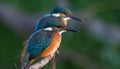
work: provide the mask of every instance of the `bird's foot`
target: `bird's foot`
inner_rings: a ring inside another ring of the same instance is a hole
[[[47,57],[50,61],[52,59],[52,55],[50,55]]]

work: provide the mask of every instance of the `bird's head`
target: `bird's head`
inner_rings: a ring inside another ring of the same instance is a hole
[[[51,13],[52,16],[55,17],[59,18],[63,21],[65,25],[67,25],[67,21],[71,19],[78,20],[76,21],[81,21],[81,19],[77,18],[73,16],[72,17],[72,12],[69,10],[65,8],[60,7],[56,7],[56,9],[55,7]]]
[[[56,9],[55,7],[51,13],[46,15],[38,21],[38,25],[37,23],[35,31],[36,30],[42,29],[47,30],[56,30],[61,31],[62,30],[69,31],[73,31],[76,32],[74,31],[78,32],[76,30],[68,29],[66,29],[66,28],[68,21],[68,20],[73,19],[79,21],[81,21],[81,19],[74,17],[72,15],[71,11],[65,8],[60,7],[56,7]],[[51,28],[53,29],[50,29]]]
[[[56,7],[56,9],[55,7],[51,13],[51,17],[52,16],[56,18],[58,18],[65,24],[63,25],[67,26],[68,20],[73,19],[81,22],[81,19],[78,18],[73,16],[71,11],[66,8],[58,7]],[[76,30],[67,29],[66,30],[70,31],[74,31]]]

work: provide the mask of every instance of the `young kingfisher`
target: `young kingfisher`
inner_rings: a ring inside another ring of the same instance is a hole
[[[59,7],[56,7],[51,13],[44,16],[40,19],[39,20],[35,28],[35,32],[31,35],[28,41],[28,47],[27,49],[30,55],[28,61],[29,59],[29,64],[32,64],[35,60],[36,57],[40,57],[43,58],[51,55],[51,54],[56,52],[59,47],[61,42],[62,36],[61,34],[64,32],[69,31],[77,32],[76,30],[68,29],[66,28],[68,21],[68,20],[73,19],[78,20],[76,21],[81,21],[80,19],[73,17],[71,11],[67,9]]]

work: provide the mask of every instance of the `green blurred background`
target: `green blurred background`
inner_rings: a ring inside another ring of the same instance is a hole
[[[0,0],[0,69],[16,69],[15,63],[19,69],[20,67],[20,57],[22,50],[24,46],[22,45],[24,41],[28,38],[29,38],[30,34],[33,32],[34,26],[36,23],[37,19],[47,13],[51,12],[52,9],[56,6],[62,6],[70,9],[73,13],[75,15],[83,19],[83,22],[78,25],[78,23],[73,21],[70,22],[70,27],[75,26],[80,27],[81,32],[77,33],[72,33],[68,32],[63,34],[63,39],[60,50],[60,55],[57,56],[57,64],[56,69],[120,69],[120,4],[119,6],[120,0]]]

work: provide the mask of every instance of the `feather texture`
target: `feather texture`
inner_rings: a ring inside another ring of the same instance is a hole
[[[36,26],[35,31],[40,30],[38,29],[42,29],[48,27],[64,27],[65,26],[63,22],[58,18],[50,16],[46,16],[48,17],[44,17],[39,20]]]
[[[28,52],[30,53],[30,57],[29,58],[31,59],[37,56],[45,49],[50,45],[53,35],[53,32],[47,32],[40,30],[38,30],[38,31],[32,34],[29,40],[28,47]]]
[[[44,50],[43,51],[40,55],[40,57],[45,57],[50,55],[51,54],[56,52],[60,45],[61,41],[61,34],[57,33],[59,32],[54,32],[50,45],[48,46],[49,47]]]

